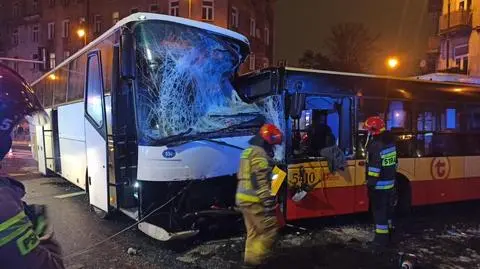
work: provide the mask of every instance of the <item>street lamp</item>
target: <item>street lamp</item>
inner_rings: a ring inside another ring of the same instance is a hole
[[[83,28],[77,30],[77,35],[81,38],[83,38],[84,42],[84,46],[86,46],[86,35],[87,37],[85,29],[81,29]]]
[[[397,57],[389,57],[386,62],[387,67],[392,70],[394,70],[398,68],[399,62],[399,61]]]

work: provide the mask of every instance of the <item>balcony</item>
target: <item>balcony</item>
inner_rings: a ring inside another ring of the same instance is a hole
[[[439,36],[430,36],[428,40],[428,44],[427,53],[436,54],[438,54],[440,51],[440,40],[441,40]]]
[[[439,22],[440,33],[442,34],[458,32],[470,32],[472,29],[472,14],[471,10],[463,10],[459,11],[451,12],[450,15],[445,14],[440,17],[440,24]]]

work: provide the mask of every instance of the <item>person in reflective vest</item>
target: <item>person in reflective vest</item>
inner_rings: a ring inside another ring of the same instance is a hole
[[[385,122],[379,117],[371,117],[366,120],[365,125],[370,137],[367,147],[367,183],[371,206],[373,213],[375,224],[375,237],[373,243],[376,246],[384,246],[388,245],[393,227],[392,221],[394,206],[396,170],[397,166],[397,156],[395,142],[393,136],[385,130]]]
[[[271,194],[272,161],[273,147],[282,143],[282,132],[275,126],[271,124],[265,124],[260,129],[259,133],[249,141],[250,147],[244,150],[241,157],[239,170],[237,174],[238,182],[236,197],[236,203],[243,215],[247,233],[244,261],[244,266],[247,268],[255,267],[261,265],[271,253],[271,249],[276,239],[279,227],[275,212],[275,198]]]
[[[42,206],[31,206],[24,203],[22,199],[25,194],[25,188],[22,183],[10,178],[0,176],[0,267],[7,269],[55,269],[64,268],[60,255],[60,247],[53,239],[51,234],[45,234],[46,226]],[[10,134],[19,121],[27,116],[31,123],[46,122],[45,113],[40,103],[27,83],[12,69],[0,64],[0,162],[10,150],[12,143]]]

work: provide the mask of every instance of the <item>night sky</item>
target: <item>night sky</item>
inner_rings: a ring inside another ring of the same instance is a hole
[[[433,24],[428,14],[428,0],[278,0],[276,7],[275,59],[287,59],[290,66],[297,65],[298,59],[307,48],[318,51],[324,51],[323,40],[329,35],[331,26],[342,22],[362,22],[374,33],[380,34],[381,38],[378,44],[382,50],[378,54],[374,69],[374,73],[385,74],[386,70],[384,64],[386,56],[392,54],[398,55],[402,64],[402,69],[397,70],[399,75],[405,75],[410,74],[418,69],[420,60],[424,59],[429,33],[432,28]]]

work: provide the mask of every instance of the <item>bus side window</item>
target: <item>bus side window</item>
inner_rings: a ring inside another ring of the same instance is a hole
[[[461,155],[461,146],[458,140],[459,136],[455,134],[447,134],[441,133],[443,134],[435,134],[432,141],[434,152],[433,152],[435,157],[448,156],[457,156]]]
[[[103,88],[101,72],[98,54],[94,54],[88,57],[88,62],[87,85],[87,95],[86,110],[88,115],[94,120],[98,127],[103,126],[103,106],[102,102],[103,98]]]

